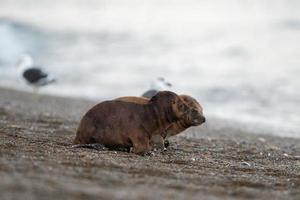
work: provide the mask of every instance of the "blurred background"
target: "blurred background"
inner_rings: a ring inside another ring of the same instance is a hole
[[[0,86],[19,90],[32,91],[29,87],[18,80],[15,66],[22,53],[30,53],[39,65],[56,76],[57,83],[43,88],[42,93],[100,100],[129,95],[139,96],[150,88],[151,81],[157,77],[163,77],[173,84],[172,90],[181,94],[188,94],[197,98],[203,105],[206,115],[222,119],[280,135],[300,137],[300,26],[300,0],[63,0],[0,0]]]

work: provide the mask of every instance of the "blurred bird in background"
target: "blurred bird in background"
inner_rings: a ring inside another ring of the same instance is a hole
[[[33,89],[33,93],[34,97],[38,97],[38,91],[40,87],[48,85],[56,81],[56,80],[53,75],[46,72],[40,67],[42,66],[34,65],[34,63],[32,57],[28,54],[22,54],[20,58],[16,65],[16,67],[21,78],[26,81],[26,83],[32,87]]]
[[[172,87],[172,84],[168,82],[166,82],[165,78],[161,77],[159,77],[156,79],[151,81],[150,89],[148,90],[142,94],[142,97],[149,98],[149,99],[155,95],[160,91],[165,90],[170,90],[168,89]]]

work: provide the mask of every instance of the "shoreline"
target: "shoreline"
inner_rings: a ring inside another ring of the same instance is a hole
[[[102,100],[100,98],[98,101],[90,99],[73,97],[69,97],[57,96],[49,94],[41,94],[38,99],[33,98],[30,92],[5,88],[0,86],[0,109],[4,109],[11,110],[15,113],[21,113],[26,116],[28,112],[30,117],[33,116],[37,117],[40,115],[50,115],[54,117],[62,118],[72,120],[78,122],[87,110]],[[216,117],[214,116],[206,116],[210,119],[203,125],[195,128],[191,127],[188,131],[179,135],[184,135],[188,137],[194,137],[198,138],[207,137],[219,137],[221,136],[230,137],[234,135],[239,138],[240,133],[253,135],[252,137],[273,137],[289,139],[293,140],[294,139],[300,140],[300,137],[294,137],[288,134],[287,136],[274,134],[271,129],[261,128],[264,125],[258,125],[259,129],[249,128],[249,124]],[[201,135],[195,136],[194,132],[201,131]],[[227,134],[229,129],[231,131],[229,135]],[[250,125],[256,126],[255,122]],[[12,108],[15,104],[17,108]],[[43,105],[47,104],[47,106]]]
[[[222,199],[226,198],[235,199],[295,199],[300,198],[300,138],[288,138],[262,134],[254,134],[237,127],[221,126],[213,118],[209,125],[198,128],[191,128],[178,136],[171,138],[170,148],[164,153],[144,157],[123,152],[109,151],[100,151],[89,149],[77,149],[71,148],[71,142],[75,135],[75,131],[81,116],[96,102],[80,99],[76,99],[42,95],[35,101],[29,93],[0,88],[0,175],[2,179],[0,185],[1,199],[83,199],[142,199],[185,199]]]

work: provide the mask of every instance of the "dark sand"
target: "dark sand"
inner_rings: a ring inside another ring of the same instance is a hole
[[[38,100],[33,100],[31,95],[21,92],[0,88],[0,200],[13,199],[124,199],[273,199],[300,199],[300,140],[263,135],[250,134],[233,127],[213,128],[218,126],[217,120],[209,119],[209,126],[191,129],[177,137],[172,138],[170,148],[164,153],[144,157],[124,152],[106,151],[100,151],[89,149],[72,148],[71,144],[79,119],[86,110],[96,102],[56,97],[43,96]],[[191,138],[196,134],[198,139]]]

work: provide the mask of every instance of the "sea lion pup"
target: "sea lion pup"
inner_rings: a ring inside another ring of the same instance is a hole
[[[168,91],[162,91],[153,96],[148,102],[143,104],[134,102],[129,102],[118,100],[105,101],[96,105],[87,112],[83,117],[77,130],[74,144],[87,144],[98,143],[110,148],[128,148],[132,147],[132,152],[138,154],[143,154],[151,150],[150,141],[152,134],[158,131],[165,137],[167,135],[165,131],[172,123],[181,118],[186,118],[186,120],[195,119],[197,118],[198,112],[191,108],[175,93]]]
[[[206,121],[206,120],[203,114],[203,109],[202,107],[197,100],[192,97],[188,95],[179,95],[180,98],[191,108],[197,111],[200,117],[199,116],[198,122],[191,123],[192,119],[181,118],[171,124],[166,130],[166,137],[160,138],[162,137],[157,136],[157,134],[161,134],[162,133],[156,133],[152,135],[151,142],[153,146],[156,146],[160,147],[162,140],[164,143],[164,147],[168,147],[169,145],[169,141],[165,139],[171,136],[177,135],[185,130],[190,127],[200,125]],[[142,97],[121,97],[115,100],[120,100],[128,102],[133,102],[143,104],[147,104],[149,100],[148,98]]]

